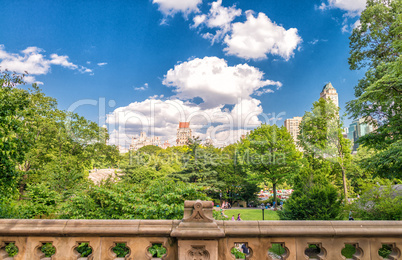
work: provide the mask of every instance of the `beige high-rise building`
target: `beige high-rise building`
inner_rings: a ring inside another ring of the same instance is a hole
[[[299,125],[301,124],[302,118],[303,117],[292,117],[294,118],[286,119],[284,122],[284,124],[286,128],[291,135],[295,143],[296,145],[297,143],[297,138],[299,134]]]
[[[192,135],[192,131],[189,126],[190,124],[190,122],[179,122],[179,127],[177,130],[177,135],[176,144],[177,146],[181,146],[186,145],[188,140],[190,139]]]
[[[129,150],[135,150],[135,151],[141,148],[142,147],[149,145],[153,145],[156,146],[161,147],[161,141],[160,137],[156,136],[152,137],[147,137],[146,132],[141,131],[139,138],[132,137],[132,141],[130,145]]]
[[[339,107],[338,97],[338,93],[337,93],[335,88],[334,88],[330,82],[324,86],[322,91],[320,94],[320,98],[322,98],[326,99],[330,98],[334,104],[338,107]]]
[[[168,140],[165,140],[163,144],[162,145],[162,149],[166,149],[166,148],[170,147],[170,144]]]

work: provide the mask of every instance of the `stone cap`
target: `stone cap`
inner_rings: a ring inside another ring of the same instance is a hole
[[[213,216],[213,202],[211,201],[205,201],[198,200],[194,201],[185,201],[184,204],[184,212],[183,221],[188,222],[192,221],[199,222],[212,222],[214,221]]]
[[[195,201],[185,201],[184,206],[184,215],[183,219],[177,227],[172,230],[171,237],[188,238],[216,238],[225,236],[223,229],[219,227],[213,217],[213,203],[210,201],[204,201],[199,200]]]

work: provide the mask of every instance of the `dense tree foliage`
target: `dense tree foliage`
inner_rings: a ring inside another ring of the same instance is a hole
[[[344,196],[347,201],[348,191],[347,175],[346,171],[350,164],[352,159],[351,154],[351,142],[342,136],[342,126],[339,114],[339,109],[330,99],[326,100],[320,97],[319,101],[313,103],[312,111],[306,112],[301,123],[300,128],[299,143],[304,152],[305,158],[309,159],[310,163],[313,161],[321,161],[325,160],[329,161],[334,165],[331,165],[330,175],[335,176],[334,180],[339,179],[338,176],[341,176]]]
[[[219,157],[218,163],[215,169],[218,173],[218,179],[221,183],[219,193],[214,196],[217,198],[227,201],[232,205],[237,201],[244,201],[248,204],[250,203],[257,204],[257,198],[256,193],[259,189],[258,185],[259,181],[252,176],[249,175],[247,171],[239,162],[239,149],[240,143],[236,143],[227,146],[222,149],[217,151],[218,159]]]
[[[392,186],[389,182],[388,185],[374,185],[369,188],[361,195],[359,199],[354,202],[351,208],[354,215],[354,217],[364,220],[402,220],[402,190],[398,189],[394,186]]]
[[[342,200],[338,189],[319,174],[311,174],[313,169],[305,167],[302,172],[295,177],[295,187],[290,199],[285,204],[283,210],[279,212],[280,218],[284,220],[332,220],[342,218]]]
[[[96,165],[113,166],[117,164],[120,157],[117,147],[105,144],[108,138],[107,130],[88,120],[76,114],[57,109],[57,103],[55,99],[45,96],[35,84],[25,90],[22,86],[23,77],[5,71],[0,74],[0,176],[0,201],[2,209],[9,208],[9,212],[22,213],[13,209],[21,205],[26,211],[26,217],[49,215],[53,214],[55,203],[65,202],[78,189],[88,184],[88,171]],[[31,202],[27,202],[25,198],[32,198]],[[24,199],[16,202],[12,201],[16,199]],[[52,202],[47,201],[49,198]]]
[[[184,203],[185,200],[197,200],[195,199],[208,200],[207,196],[195,185],[191,185],[181,182],[176,182],[167,181],[154,181],[147,186],[141,185],[128,185],[124,183],[115,183],[109,182],[99,186],[91,186],[75,196],[72,197],[70,201],[63,205],[62,214],[62,218],[106,219],[179,219],[183,217]]]
[[[30,97],[28,92],[15,87],[18,84],[23,84],[23,77],[13,74],[11,74],[7,71],[0,71],[0,198],[8,197],[16,192],[16,184],[18,180],[18,172],[16,168],[17,165],[23,162],[24,157],[30,146],[28,135],[30,134],[29,123],[27,120],[32,112],[30,108],[31,102]]]
[[[264,124],[249,133],[240,146],[240,162],[243,168],[247,169],[250,173],[250,175],[263,182],[268,180],[273,185],[274,201],[277,206],[277,198],[276,193],[277,185],[282,183],[287,180],[291,179],[291,175],[298,171],[298,159],[302,156],[296,149],[293,139],[285,127],[278,127],[275,125],[270,125]]]
[[[367,122],[377,126],[377,130],[360,138],[358,142],[382,152],[372,155],[370,168],[375,169],[377,175],[389,178],[401,178],[402,167],[401,163],[402,121],[402,24],[402,2],[398,0],[368,0],[366,9],[362,13],[360,19],[361,25],[354,29],[350,39],[350,52],[349,63],[352,70],[364,68],[368,70],[355,88],[356,99],[349,102],[347,108],[354,118],[364,118]]]
[[[289,185],[295,190],[280,214],[282,219],[313,220],[342,219],[344,207],[351,208],[356,217],[364,219],[401,219],[401,198],[390,185],[400,182],[402,170],[401,107],[402,29],[401,0],[368,0],[366,9],[361,16],[361,25],[354,30],[351,38],[351,55],[349,61],[351,69],[367,69],[365,76],[355,88],[356,99],[348,103],[348,110],[354,118],[362,118],[379,127],[376,131],[359,139],[361,145],[356,155],[351,155],[350,142],[343,137],[341,121],[338,108],[328,100],[321,99],[303,116],[297,148],[285,127],[263,124],[250,132],[245,139],[222,148],[202,144],[198,138],[191,139],[186,146],[163,149],[149,145],[121,156],[116,146],[107,145],[108,137],[107,129],[76,114],[58,109],[56,100],[45,95],[35,84],[28,88],[23,85],[23,76],[0,70],[0,218],[74,218],[97,219],[180,219],[183,214],[183,201],[188,200],[213,200],[218,203],[228,201],[233,205],[237,200],[259,205],[256,194],[261,187],[272,186],[275,202],[277,188]],[[95,168],[119,168],[115,177],[96,185],[88,179],[88,172]],[[347,198],[358,195],[359,199],[349,206]]]
[[[188,149],[182,160],[183,167],[181,171],[171,174],[169,177],[173,179],[191,183],[195,183],[202,186],[211,187],[217,187],[221,184],[217,182],[218,178],[217,179],[218,172],[214,169],[219,162],[213,147],[202,147],[201,142],[199,138],[195,138],[188,141]]]
[[[303,151],[303,158],[300,173],[295,175],[294,180],[294,191],[290,198],[284,206],[283,210],[280,214],[281,219],[308,220],[327,220],[340,218],[342,214],[342,199],[343,197],[339,191],[343,188],[343,193],[346,198],[347,194],[347,184],[346,170],[351,167],[352,160],[350,150],[351,143],[342,136],[340,119],[338,109],[330,100],[321,99],[313,103],[313,107],[311,111],[306,112],[300,125],[299,144]]]

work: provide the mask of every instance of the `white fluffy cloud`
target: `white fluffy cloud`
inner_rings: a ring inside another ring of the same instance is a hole
[[[251,11],[247,11],[247,21],[243,23],[239,22],[233,24],[231,34],[226,36],[224,41],[227,46],[224,50],[227,54],[236,56],[247,59],[266,59],[268,54],[278,55],[287,60],[294,55],[294,51],[302,41],[301,37],[298,34],[298,30],[295,28],[291,28],[287,30],[283,27],[273,22],[263,13],[259,13],[256,18]]]
[[[205,38],[209,38],[212,42],[219,41],[223,39],[223,38],[231,28],[231,23],[236,17],[241,15],[242,11],[241,9],[237,9],[235,6],[229,7],[222,7],[222,0],[218,0],[212,3],[208,14],[197,15],[193,19],[194,23],[192,27],[195,28],[201,25],[205,25],[208,28],[218,28],[214,35],[210,33],[204,33],[201,35]]]
[[[90,73],[93,71],[91,69],[75,64],[69,61],[69,57],[64,55],[51,54],[49,58],[42,54],[44,51],[37,47],[29,47],[22,51],[21,50],[21,54],[15,53],[9,53],[5,51],[4,45],[0,45],[0,66],[3,70],[6,69],[19,73],[23,73],[28,72],[30,76],[26,77],[25,80],[29,83],[35,82],[35,78],[34,75],[44,75],[49,73],[52,65],[56,65],[73,70],[79,71],[82,73]]]
[[[168,71],[163,80],[163,84],[167,86],[174,87],[178,98],[189,100],[198,97],[202,98],[204,102],[201,106],[209,108],[224,104],[237,104],[239,99],[250,99],[250,96],[257,90],[265,86],[273,85],[277,86],[281,86],[280,82],[269,80],[263,80],[264,73],[257,68],[245,64],[241,64],[234,66],[229,66],[225,60],[215,57],[205,57],[202,59],[197,58],[177,65]]]
[[[195,13],[199,12],[198,5],[202,3],[202,0],[153,0],[154,5],[155,3],[159,5],[159,11],[160,11],[166,16],[172,16],[179,12],[181,12],[186,16],[194,11]]]
[[[360,21],[358,20],[353,23],[350,23],[349,19],[360,15],[361,13],[365,8],[366,4],[366,0],[328,0],[328,3],[323,2],[318,8],[321,10],[332,9],[338,9],[342,10],[346,12],[343,16],[344,18],[342,22],[342,27],[341,29],[343,33],[353,32],[352,31],[352,30],[360,25]]]
[[[177,65],[166,73],[163,83],[168,86],[173,88],[177,94],[173,97],[178,99],[163,100],[163,96],[157,96],[151,97],[141,102],[134,102],[124,107],[117,108],[107,116],[107,121],[111,135],[110,143],[128,147],[132,137],[139,134],[141,130],[146,132],[150,135],[161,136],[163,140],[169,140],[170,144],[175,144],[176,134],[179,121],[189,121],[195,136],[199,136],[204,139],[208,136],[212,139],[215,145],[220,146],[235,142],[248,130],[255,128],[263,122],[267,122],[271,120],[263,111],[260,101],[250,96],[265,86],[274,85],[279,88],[282,83],[263,79],[263,73],[254,67],[244,64],[229,67],[225,60],[214,57],[206,57],[202,59],[194,59]],[[198,96],[205,101],[201,104],[196,104],[190,100]]]
[[[322,3],[319,9],[324,10],[330,8],[337,8],[346,11],[349,15],[353,16],[361,13],[364,9],[366,5],[366,0],[328,0],[328,4]]]
[[[193,131],[193,135],[203,137],[208,136],[212,138],[217,145],[232,143],[237,140],[239,131],[246,129],[254,128],[262,123],[257,116],[262,113],[262,109],[260,105],[260,101],[255,99],[246,100],[242,100],[234,106],[232,110],[223,109],[223,105],[208,109],[204,109],[192,103],[179,100],[169,100],[147,99],[141,102],[136,102],[132,103],[127,106],[118,108],[108,115],[106,121],[109,125],[110,134],[110,143],[127,147],[131,141],[131,137],[136,136],[141,131],[145,131],[150,135],[161,136],[163,140],[167,140],[174,145],[179,121],[189,121]]]

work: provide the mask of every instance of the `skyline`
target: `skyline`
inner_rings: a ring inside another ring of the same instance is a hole
[[[84,2],[41,1],[34,3],[23,1],[18,3],[4,2],[4,14],[0,19],[3,28],[0,37],[0,66],[18,72],[29,71],[28,83],[39,82],[44,93],[57,99],[60,109],[71,110],[102,125],[107,125],[111,138],[110,142],[128,147],[132,136],[143,131],[174,143],[178,121],[191,121],[194,132],[204,138],[214,133],[223,138],[230,129],[234,135],[225,142],[237,141],[242,132],[276,117],[278,125],[283,125],[284,119],[304,115],[318,98],[322,88],[326,83],[331,82],[339,94],[341,114],[345,113],[345,103],[354,98],[354,87],[365,71],[349,71],[347,62],[350,30],[358,24],[358,16],[364,8],[365,1],[328,0],[322,1],[260,1],[145,0],[128,3],[122,1]],[[345,126],[353,120],[347,119]],[[193,121],[188,120],[193,113]]]

